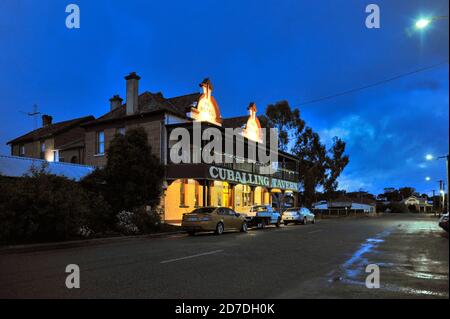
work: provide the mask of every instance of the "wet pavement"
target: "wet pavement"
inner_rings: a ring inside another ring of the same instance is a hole
[[[315,225],[290,225],[285,227],[251,231],[247,234],[237,233],[227,233],[221,236],[202,234],[194,236],[176,235],[165,238],[137,238],[101,245],[21,253],[0,254],[0,298],[223,298],[449,298],[449,251],[448,234],[437,226],[437,218],[418,215],[386,215],[378,217],[350,218],[318,221]],[[69,264],[80,265],[81,277],[81,289],[70,289],[65,288],[65,267]],[[368,264],[379,268],[379,288],[366,288],[366,279],[371,273],[366,272]]]
[[[412,297],[416,298],[449,297],[448,290],[449,286],[448,277],[449,270],[448,255],[448,234],[436,226],[435,220],[425,219],[416,219],[412,220],[399,220],[397,225],[393,225],[386,230],[366,240],[350,259],[343,264],[338,271],[331,273],[329,281],[331,284],[329,288],[333,291],[333,295],[339,295],[339,290],[357,292],[359,298],[371,298],[375,297],[384,298]],[[366,289],[366,278],[369,273],[365,272],[365,267],[370,264],[378,265],[380,272],[380,289]]]

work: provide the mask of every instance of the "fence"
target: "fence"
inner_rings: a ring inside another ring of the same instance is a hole
[[[364,216],[370,214],[362,209],[313,209],[313,213],[318,217],[321,218],[334,217],[355,216]]]

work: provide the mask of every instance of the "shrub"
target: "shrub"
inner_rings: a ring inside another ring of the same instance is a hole
[[[9,242],[59,240],[63,240],[77,235],[81,226],[85,223],[85,218],[89,211],[89,199],[85,192],[76,182],[63,177],[45,173],[45,166],[39,169],[33,168],[28,176],[12,180],[2,179],[2,184],[0,198],[0,240]]]
[[[135,212],[134,217],[135,223],[141,233],[150,233],[161,229],[161,220],[159,212],[157,209],[153,209],[140,208]]]
[[[406,205],[402,202],[394,202],[390,204],[391,213],[408,213],[409,211]]]

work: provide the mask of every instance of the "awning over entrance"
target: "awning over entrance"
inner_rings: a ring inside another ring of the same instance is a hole
[[[218,166],[203,164],[175,164],[167,166],[166,177],[168,181],[182,178],[185,179],[202,179],[207,180],[229,182],[229,183],[263,187],[268,188],[276,188],[282,190],[287,190],[297,192],[299,191],[299,184],[298,182],[282,179],[268,175],[254,174],[256,173],[242,171]]]

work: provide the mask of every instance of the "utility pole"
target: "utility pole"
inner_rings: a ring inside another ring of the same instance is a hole
[[[436,215],[436,212],[435,205],[436,207],[435,202],[435,191],[433,188],[432,192],[433,196],[432,194],[433,209],[434,215]]]
[[[446,170],[447,188],[447,212],[449,211],[450,205],[450,198],[448,190],[448,186],[450,185],[449,176],[449,163],[448,165],[449,159],[449,154],[446,154],[448,155],[438,157],[438,159],[446,159]],[[443,189],[444,191],[443,196],[445,196],[445,190]],[[443,206],[445,210],[445,205],[444,205]],[[444,203],[445,204],[445,201]]]
[[[439,192],[440,196],[444,196],[444,184],[443,180],[439,180]],[[440,216],[444,209],[444,199],[440,199],[439,202],[439,216]]]

